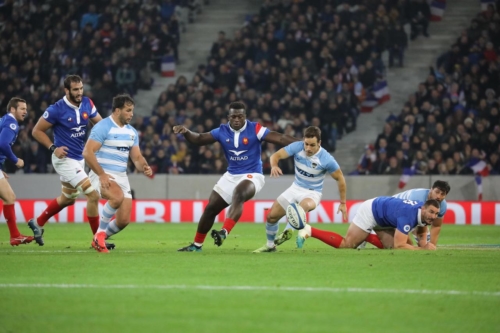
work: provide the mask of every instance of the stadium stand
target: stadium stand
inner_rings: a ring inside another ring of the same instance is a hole
[[[161,94],[151,116],[136,119],[135,126],[143,132],[143,148],[150,152],[148,159],[150,165],[156,165],[157,172],[185,173],[223,173],[225,162],[218,146],[197,148],[188,146],[188,153],[178,154],[183,138],[171,134],[172,124],[183,124],[196,132],[206,132],[225,121],[225,108],[228,103],[241,98],[248,106],[248,119],[262,123],[271,129],[299,136],[304,127],[310,124],[322,127],[322,146],[331,151],[335,151],[337,139],[355,130],[357,117],[362,109],[371,109],[388,97],[385,92],[376,97],[377,87],[384,88],[385,65],[379,55],[390,47],[399,65],[403,65],[404,50],[407,40],[397,30],[405,24],[410,24],[414,16],[414,4],[409,1],[265,1],[258,15],[249,16],[243,27],[235,31],[232,40],[223,30],[219,33],[212,47],[206,64],[201,64],[190,83],[183,76]],[[267,143],[262,156],[265,173],[269,168],[269,156],[278,148]],[[284,173],[292,170],[290,165],[283,165]],[[397,42],[389,43],[393,35],[399,36]],[[363,103],[369,101],[374,104]]]
[[[437,59],[435,68],[431,68],[427,79],[418,85],[418,90],[410,96],[399,114],[388,117],[383,131],[372,144],[367,146],[355,173],[360,174],[369,174],[438,175],[474,174],[481,177],[490,174],[500,174],[500,97],[500,11],[490,4],[486,10],[478,14],[471,22],[470,27],[462,32],[450,49]],[[475,181],[480,185],[480,178]]]
[[[90,96],[103,116],[107,116],[113,95],[119,92],[127,92],[133,95],[140,89],[150,89],[152,82],[151,71],[159,71],[161,57],[168,54],[177,55],[177,46],[180,40],[180,28],[185,29],[186,22],[194,20],[196,12],[200,10],[200,0],[140,0],[81,1],[50,0],[46,1],[1,1],[0,8],[0,107],[4,111],[11,97],[18,96],[27,100],[29,115],[20,129],[18,142],[13,148],[17,156],[23,157],[27,162],[24,169],[24,173],[42,173],[52,171],[47,150],[31,139],[31,130],[45,109],[64,95],[62,82],[67,74],[77,74],[82,77],[86,94]],[[16,168],[7,161],[5,169],[9,172],[15,172]]]

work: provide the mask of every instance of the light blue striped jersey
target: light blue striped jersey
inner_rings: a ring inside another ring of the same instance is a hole
[[[123,127],[118,126],[114,121],[111,116],[109,116],[95,125],[92,129],[89,139],[96,141],[102,144],[101,148],[96,153],[97,160],[101,166],[106,172],[117,173],[125,173],[127,169],[127,164],[131,147],[139,145],[137,130],[128,124]]]
[[[417,189],[411,189],[394,195],[392,196],[397,198],[404,199],[408,199],[414,201],[419,201],[424,203],[427,201],[430,190],[430,189],[419,188]],[[447,209],[447,205],[446,200],[443,200],[440,204],[440,211],[437,217],[442,218],[445,214]]]
[[[322,192],[324,180],[326,173],[331,174],[340,168],[336,161],[326,150],[321,147],[315,155],[308,157],[304,149],[304,141],[298,141],[284,147],[289,156],[294,156],[295,174],[295,184],[303,188]]]

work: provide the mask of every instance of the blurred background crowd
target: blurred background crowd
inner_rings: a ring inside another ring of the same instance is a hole
[[[264,0],[258,15],[250,15],[237,31],[220,31],[211,48],[206,62],[200,65],[191,80],[181,76],[152,103],[150,116],[136,116],[132,124],[140,133],[141,150],[156,173],[225,173],[226,163],[220,144],[200,148],[189,145],[171,131],[174,124],[182,124],[195,132],[206,132],[226,122],[226,105],[240,99],[247,104],[247,118],[274,130],[301,138],[303,127],[314,125],[322,128],[322,146],[333,153],[344,135],[355,131],[361,105],[374,85],[385,78],[386,66],[404,66],[408,39],[427,38],[430,10],[426,0],[330,0],[278,1]],[[134,95],[140,89],[150,89],[154,82],[152,72],[159,72],[162,56],[173,55],[179,62],[178,48],[185,22],[179,19],[180,13],[187,12],[189,21],[195,20],[199,1],[153,0],[65,1],[7,1],[0,6],[0,106],[4,110],[10,97],[19,96],[28,101],[29,115],[22,128],[13,152],[25,159],[24,173],[51,173],[48,151],[31,138],[31,129],[47,107],[63,96],[62,81],[67,74],[78,74],[83,78],[85,92],[93,101],[103,117],[109,114],[112,97],[121,91]],[[500,121],[499,110],[500,23],[498,11],[492,6],[487,11],[479,14],[446,53],[440,56],[427,78],[409,98],[400,112],[395,112],[389,117],[383,131],[367,149],[355,171],[356,174],[400,174],[407,168],[418,174],[462,174],[471,172],[470,165],[478,159],[487,162],[492,173],[500,173],[499,150]],[[279,148],[265,143],[262,155],[264,173],[270,172],[269,156]],[[293,171],[291,160],[281,166],[285,174]],[[6,164],[7,172],[16,172],[12,165]],[[384,53],[389,55],[386,63],[381,59]]]

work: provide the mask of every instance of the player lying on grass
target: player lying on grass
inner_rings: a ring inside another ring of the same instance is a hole
[[[425,203],[421,202],[390,197],[379,197],[367,200],[360,205],[352,222],[350,225],[345,238],[335,232],[325,231],[313,228],[307,223],[306,227],[298,232],[297,241],[297,247],[302,249],[305,239],[310,237],[318,239],[331,246],[337,248],[357,248],[371,233],[376,227],[380,227],[384,229],[375,231],[380,241],[379,243],[371,242],[379,248],[387,248],[417,250],[435,250],[436,246],[432,243],[426,241],[425,233],[426,231],[425,227],[432,224],[439,214],[440,204],[437,200],[433,199],[427,200]],[[421,240],[420,247],[416,247],[412,245],[408,244],[409,232],[415,228],[418,228],[417,233]]]
[[[262,141],[284,146],[299,140],[293,137],[269,130],[258,123],[246,120],[246,108],[243,102],[232,102],[229,106],[228,123],[206,133],[194,133],[182,125],[174,126],[174,133],[182,134],[188,142],[201,146],[219,142],[224,152],[228,165],[227,171],[218,181],[209,197],[209,201],[200,219],[193,243],[178,250],[187,252],[200,251],[207,234],[213,226],[216,216],[227,207],[231,205],[221,230],[212,230],[211,235],[215,244],[220,247],[241,216],[244,203],[252,198],[263,188],[265,180],[262,173],[261,146]]]
[[[16,141],[19,129],[18,122],[23,121],[27,113],[27,106],[26,101],[20,98],[14,97],[8,102],[6,115],[0,118],[0,198],[3,203],[3,212],[10,234],[10,245],[15,246],[29,243],[33,241],[34,237],[22,235],[18,230],[14,205],[16,198],[15,194],[8,181],[8,176],[2,169],[3,164],[7,158],[15,164],[18,169],[24,167],[24,161],[16,156],[13,152],[11,147]]]
[[[89,176],[93,187],[99,190],[101,197],[108,200],[102,210],[100,224],[91,244],[98,252],[109,252],[106,246],[105,239],[121,231],[129,224],[132,204],[131,190],[127,174],[127,165],[129,156],[137,169],[142,171],[147,176],[152,176],[152,171],[140,151],[137,131],[129,124],[132,119],[135,102],[128,94],[122,94],[113,98],[112,106],[113,114],[97,124],[92,130],[83,152],[84,159],[91,169]],[[116,219],[111,219],[116,213]]]
[[[98,206],[99,194],[92,186],[87,174],[84,169],[84,161],[82,153],[89,123],[95,124],[102,119],[91,100],[83,95],[83,86],[82,79],[76,75],[68,75],[64,81],[64,88],[66,95],[54,104],[48,107],[33,129],[32,134],[35,139],[52,152],[52,163],[55,171],[59,174],[62,187],[61,195],[50,202],[47,208],[37,217],[29,220],[28,225],[32,230],[36,241],[40,246],[44,245],[43,233],[46,222],[53,216],[66,207],[74,204],[80,193],[84,193],[87,199],[87,216],[91,229],[94,235],[99,225],[99,215]],[[49,129],[53,129],[54,143],[46,133]]]
[[[393,195],[397,198],[423,202],[427,200],[434,199],[440,203],[440,210],[438,216],[428,228],[426,225],[427,242],[430,242],[437,246],[438,241],[444,216],[447,210],[447,204],[445,199],[451,188],[447,181],[436,180],[430,189],[419,188],[417,189],[412,189]],[[419,237],[416,234],[416,230],[413,231],[417,243],[420,243]],[[430,230],[427,229],[430,227]]]
[[[279,160],[293,156],[295,169],[295,179],[293,184],[279,196],[272,206],[266,218],[266,229],[267,243],[262,247],[254,251],[254,253],[271,252],[276,252],[276,246],[282,243],[291,237],[293,232],[289,224],[281,235],[279,239],[275,239],[279,229],[279,225],[278,221],[285,215],[287,206],[293,203],[298,203],[307,212],[314,210],[321,200],[324,180],[327,173],[331,175],[337,182],[341,200],[338,212],[342,212],[344,220],[347,220],[346,199],[346,185],[344,176],[337,162],[326,150],[321,147],[321,132],[319,128],[311,125],[304,130],[304,139],[300,142],[295,142],[283,148],[276,152],[270,157],[271,169],[271,177],[278,177],[282,175],[282,171],[278,165]]]
[[[430,199],[436,199],[440,204],[440,210],[438,216],[429,227],[424,227],[423,234],[427,236],[426,241],[422,243],[430,242],[437,246],[438,241],[444,216],[447,209],[447,204],[445,199],[450,190],[450,186],[447,181],[436,180],[430,189],[419,188],[417,189],[411,189],[394,195],[393,197],[410,200],[424,202]],[[421,244],[421,239],[417,235],[417,229],[413,229],[412,233],[418,246]],[[413,241],[409,237],[408,243],[413,246]],[[360,248],[364,247],[366,243],[361,243]],[[372,234],[376,233],[373,230]]]

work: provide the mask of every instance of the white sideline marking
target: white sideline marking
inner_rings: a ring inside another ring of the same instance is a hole
[[[232,286],[188,285],[107,285],[85,284],[0,284],[0,288],[45,288],[68,289],[153,289],[160,290],[183,289],[187,290],[191,289],[200,290],[223,290],[246,291],[287,291],[310,292],[347,293],[377,293],[410,294],[441,295],[472,296],[489,296],[500,297],[500,291],[490,292],[492,291],[471,291],[449,290],[402,289],[390,289],[368,288],[339,288],[317,287],[285,287],[263,286]]]

